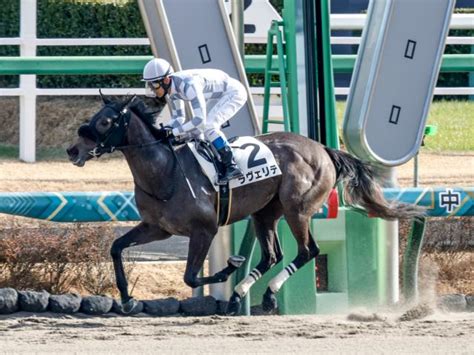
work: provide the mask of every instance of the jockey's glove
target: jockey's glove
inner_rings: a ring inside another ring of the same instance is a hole
[[[172,128],[169,126],[162,126],[159,132],[158,137],[160,139],[170,139],[174,138],[173,131],[172,133]]]
[[[171,127],[167,126],[165,126],[164,129],[164,133],[166,138],[170,138],[174,137],[173,130]]]
[[[176,137],[181,137],[179,136],[184,135],[187,133],[183,131],[180,131],[177,127],[172,129],[172,134]]]

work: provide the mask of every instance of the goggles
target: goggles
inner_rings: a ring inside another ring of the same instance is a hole
[[[156,97],[156,89],[157,91],[162,85],[161,81],[147,81],[145,85],[145,95],[148,97]]]
[[[155,89],[155,90],[160,88],[161,86],[162,88],[162,84],[161,81],[148,81],[147,84],[150,88],[151,89]]]

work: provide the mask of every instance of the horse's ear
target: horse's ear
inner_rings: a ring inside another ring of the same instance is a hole
[[[104,104],[105,105],[106,105],[112,102],[112,101],[105,96],[102,92],[100,88],[99,90],[99,93]]]
[[[122,109],[124,109],[130,105],[136,98],[138,96],[134,95],[132,95],[126,99],[122,104]]]

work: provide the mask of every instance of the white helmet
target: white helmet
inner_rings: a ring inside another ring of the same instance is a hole
[[[147,63],[144,68],[143,73],[143,81],[156,81],[161,80],[174,72],[172,67],[169,62],[163,59],[159,58],[154,58]]]

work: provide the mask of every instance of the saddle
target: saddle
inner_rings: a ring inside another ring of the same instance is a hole
[[[214,167],[219,179],[225,175],[225,166],[220,160],[219,155],[211,144],[204,140],[193,138],[193,139],[177,141],[175,140],[171,141],[172,147],[180,146],[186,144],[189,148],[193,145],[194,149],[190,149],[194,154],[197,154]],[[217,205],[218,225],[222,226],[227,224],[230,215],[231,207],[231,190],[229,187],[229,181],[224,185],[219,185],[217,191],[218,196],[217,199]]]
[[[208,162],[212,164],[216,170],[220,179],[225,173],[225,168],[220,160],[219,155],[215,149],[212,144],[205,140],[194,138],[189,139],[181,140],[172,139],[170,142],[173,147],[179,147],[186,144],[193,144],[195,148],[197,153]],[[229,143],[235,141],[237,137],[234,137],[229,140]]]
[[[232,196],[232,190],[239,188],[245,185],[256,183],[276,176],[281,175],[281,171],[270,149],[262,142],[255,138],[246,136],[247,137],[236,137],[229,139],[229,143],[233,151],[234,158],[239,167],[243,171],[243,176],[236,179],[230,180],[226,185],[220,185],[216,182],[225,174],[225,167],[211,143],[203,140],[195,139],[180,143],[185,143],[191,151],[199,164],[203,172],[208,178],[218,195],[217,207],[219,219],[219,225],[226,225],[230,215]]]

